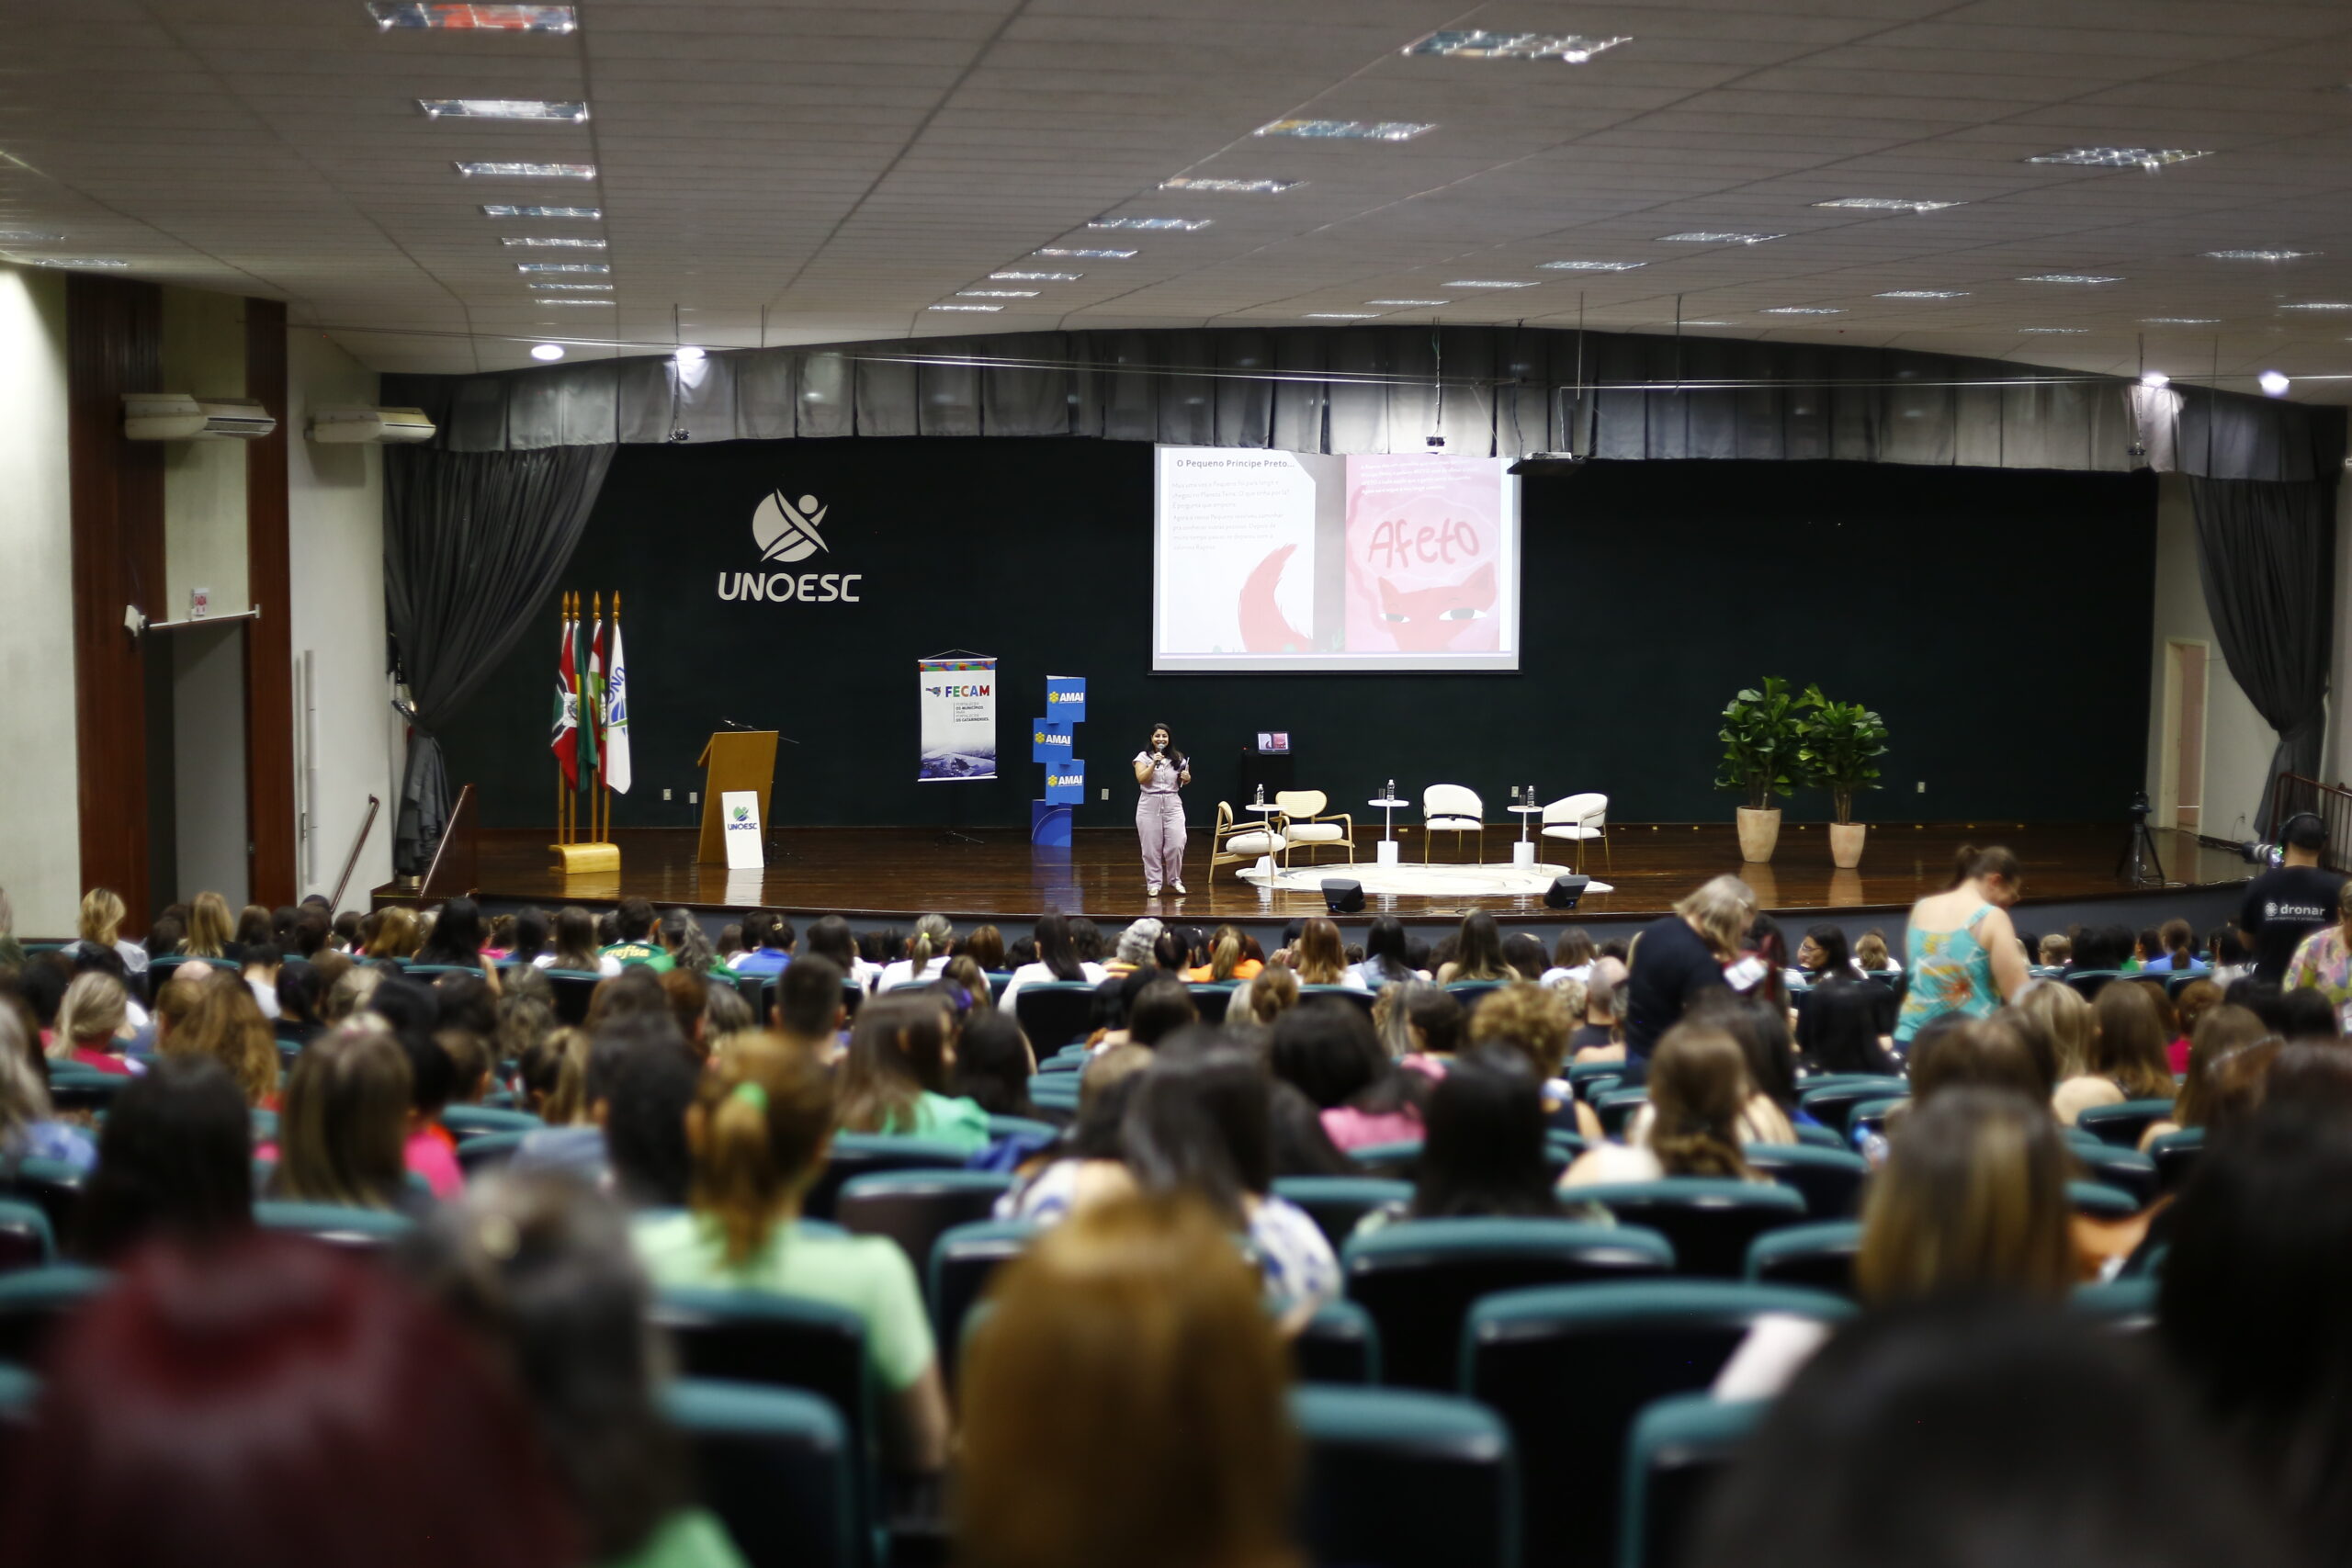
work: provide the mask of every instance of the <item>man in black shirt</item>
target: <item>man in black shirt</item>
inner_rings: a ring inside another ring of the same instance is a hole
[[[2238,923],[2254,947],[2256,978],[2273,985],[2283,984],[2290,961],[2301,942],[2312,931],[2335,920],[2339,890],[2346,878],[2320,868],[2321,856],[2327,843],[2327,829],[2320,816],[2305,813],[2290,818],[2284,829],[2282,864],[2255,879],[2248,887]]]
[[[1648,1059],[1659,1038],[1680,1019],[1691,1000],[1702,990],[1726,986],[1723,966],[1736,952],[1755,912],[1755,894],[1738,877],[1719,875],[1678,903],[1675,913],[1652,922],[1636,937],[1623,998],[1626,1062],[1625,1084],[1630,1087],[1645,1081]]]

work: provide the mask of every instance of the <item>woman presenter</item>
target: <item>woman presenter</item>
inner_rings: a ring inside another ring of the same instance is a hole
[[[1148,747],[1132,760],[1139,791],[1136,818],[1148,895],[1157,897],[1166,885],[1180,896],[1187,893],[1182,879],[1182,865],[1187,837],[1180,789],[1191,782],[1188,759],[1172,746],[1170,728],[1164,721],[1154,725]]]

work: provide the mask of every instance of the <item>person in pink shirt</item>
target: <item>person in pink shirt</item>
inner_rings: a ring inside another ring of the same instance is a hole
[[[1351,1000],[1316,996],[1283,1012],[1274,1025],[1270,1060],[1275,1076],[1296,1086],[1318,1107],[1326,1132],[1342,1151],[1385,1143],[1419,1140],[1422,1135],[1420,1106],[1432,1084],[1428,1073],[1406,1070],[1389,1060],[1364,1009]]]

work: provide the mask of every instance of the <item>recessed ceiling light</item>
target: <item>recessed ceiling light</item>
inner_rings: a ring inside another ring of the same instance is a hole
[[[1306,319],[1351,320],[1363,320],[1375,319],[1378,312],[1320,311],[1305,313]]]
[[[984,298],[1014,299],[1037,298],[1039,290],[1015,289],[989,289],[975,288],[956,291],[959,298]]]
[[[2274,369],[2266,369],[2260,373],[2257,378],[2257,385],[2265,394],[2273,397],[2282,397],[2290,389],[2291,382],[2287,376]]]
[[[405,28],[514,31],[568,34],[577,28],[576,9],[569,4],[499,4],[422,3],[418,0],[369,0],[368,10],[382,29]]]
[[[1727,327],[1733,325],[1731,321],[1717,320],[1697,320],[1693,321],[1684,321],[1679,324],[1684,327],[1704,326],[1714,327]]]
[[[607,283],[561,282],[533,281],[527,286],[534,290],[592,291],[611,292],[615,286]]]
[[[1122,230],[1193,231],[1211,226],[1214,220],[1156,217],[1106,217],[1090,220],[1085,227],[1097,230]]]
[[[598,275],[608,274],[612,268],[605,263],[516,263],[518,272],[526,275],[556,275],[570,274]]]
[[[2241,260],[2269,262],[2282,262],[2325,254],[2321,252],[2281,249],[2225,249],[2200,253],[2204,256],[2211,259]]]
[[[1370,305],[1384,307],[1435,307],[1449,304],[1449,300],[1438,299],[1374,299],[1364,302]]]
[[[2282,304],[2278,307],[2280,310],[2311,311],[2338,311],[2352,310],[2352,302],[2316,301]]]
[[[1657,237],[1663,242],[1705,243],[1735,243],[1752,244],[1776,240],[1785,236],[1776,233],[1695,231]]]
[[[502,246],[512,247],[586,249],[594,250],[607,249],[608,243],[605,239],[589,237],[505,237],[501,240]]]
[[[497,204],[483,204],[481,209],[484,216],[496,219],[518,218],[601,220],[604,215],[598,207]]]
[[[2162,389],[2169,384],[2170,378],[2165,373],[2156,370],[2149,370],[2142,373],[2139,379],[2142,386],[2151,389]]]
[[[2053,335],[2080,335],[2087,333],[2089,329],[2064,327],[2034,326],[2018,328],[2018,333],[2029,334]]]
[[[694,345],[682,345],[675,350],[673,357],[680,366],[688,366],[701,364],[706,359],[706,352],[703,348]]]
[[[1584,63],[1600,52],[1631,41],[1631,38],[1502,32],[1481,29],[1451,29],[1439,31],[1406,48],[1402,53],[1461,58],[1543,60],[1555,58],[1572,64]]]
[[[2102,285],[2123,281],[2119,276],[2064,273],[2050,273],[2022,276],[2016,280],[2023,282],[2086,285]]]
[[[1971,291],[1954,290],[1905,289],[1880,292],[1874,298],[1895,299],[1937,299],[1966,297]]]
[[[40,231],[31,230],[0,229],[0,244],[29,244],[57,243],[66,238],[62,233]]]
[[[2086,147],[2032,156],[2021,160],[2030,164],[2056,164],[2096,167],[2140,167],[2152,169],[2211,155],[2208,151],[2110,147]]]
[[[1815,203],[1815,208],[1889,211],[1909,213],[1922,213],[1943,209],[1963,204],[1959,202],[1879,197],[1848,197]]]
[[[616,307],[616,303],[614,299],[604,298],[548,298],[537,300],[537,304],[552,306],[589,306]]]
[[[566,351],[561,345],[550,343],[542,343],[531,347],[530,354],[532,358],[544,362],[550,362],[563,358]]]
[[[1165,190],[1182,190],[1218,194],[1277,194],[1295,188],[1305,182],[1295,180],[1215,178],[1209,177],[1177,176],[1159,182],[1159,188]]]
[[[1284,118],[1261,126],[1252,134],[1261,137],[1283,137],[1321,140],[1358,140],[1397,141],[1411,140],[1436,128],[1433,123],[1396,121],[1372,122],[1325,118]]]
[[[1563,260],[1538,264],[1539,269],[1583,272],[1621,272],[1634,270],[1648,265],[1646,262]]]
[[[596,165],[590,164],[493,161],[490,162],[461,162],[454,164],[462,176],[490,178],[567,178],[592,179],[596,176]]]
[[[125,268],[131,265],[127,260],[113,258],[40,258],[38,265],[63,268],[101,269]]]
[[[1536,286],[1533,282],[1522,280],[1457,279],[1447,281],[1442,286],[1457,288],[1514,288]]]
[[[997,281],[1075,281],[1085,276],[1080,273],[1021,270],[1000,270],[989,274],[989,278]]]
[[[2160,317],[2141,319],[2142,324],[2219,324],[2220,318],[2184,318]]]
[[[1065,247],[1056,246],[1040,248],[1031,254],[1036,256],[1092,259],[1129,259],[1140,253],[1132,249]]]
[[[928,310],[936,311],[990,312],[1001,310],[1004,307],[998,305],[936,303],[927,306]]]
[[[1823,315],[1845,313],[1843,308],[1804,307],[1777,307],[1764,309],[1758,313],[1801,315]]]
[[[583,122],[590,117],[585,101],[486,98],[421,98],[415,101],[431,118],[453,118],[546,121]]]

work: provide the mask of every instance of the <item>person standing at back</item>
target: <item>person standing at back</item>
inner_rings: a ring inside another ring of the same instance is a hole
[[[1653,922],[1637,934],[1630,956],[1630,972],[1623,992],[1627,1085],[1645,1082],[1650,1055],[1662,1035],[1681,1019],[1690,1003],[1703,991],[1726,987],[1723,968],[1737,955],[1740,941],[1756,913],[1755,893],[1736,876],[1715,876],[1677,904],[1674,912]]]
[[[2301,941],[2335,919],[2339,892],[2346,878],[2322,868],[2321,860],[2329,840],[2325,821],[2316,814],[2301,813],[2289,818],[2282,831],[2282,864],[2254,879],[2248,887],[2239,919],[2239,930],[2253,941],[2256,978],[2270,984],[2284,985],[2289,964]]]
[[[1917,902],[1908,920],[1909,982],[1893,1037],[1902,1048],[1928,1022],[1950,1012],[1985,1017],[2019,992],[2031,976],[2007,912],[2021,895],[2021,870],[2015,855],[2005,848],[1963,846],[1958,853],[1951,885]]]

